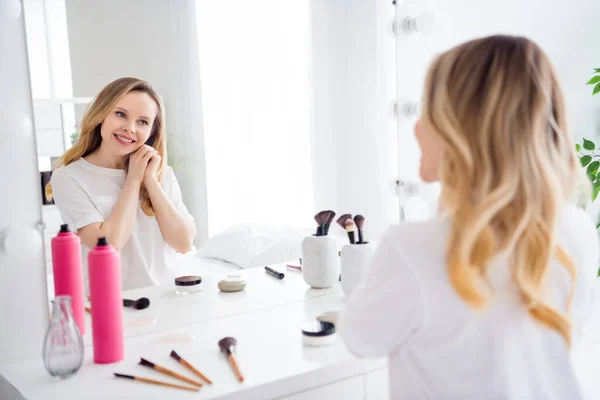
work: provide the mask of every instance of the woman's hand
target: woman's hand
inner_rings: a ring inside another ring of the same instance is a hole
[[[127,176],[127,179],[133,182],[140,184],[144,181],[145,177],[145,172],[148,166],[149,160],[155,155],[157,155],[157,151],[152,147],[147,145],[144,145],[133,153],[132,153],[129,159],[129,164]]]
[[[161,157],[156,151],[151,157],[144,174],[144,183],[147,188],[151,182],[151,181],[157,178],[157,170],[161,160]]]

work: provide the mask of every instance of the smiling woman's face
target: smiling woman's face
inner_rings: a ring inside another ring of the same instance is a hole
[[[145,144],[152,132],[152,127],[158,111],[157,103],[146,93],[138,91],[131,91],[124,96],[115,106],[103,121],[101,126],[102,146],[112,154],[117,155],[125,156],[132,153]]]

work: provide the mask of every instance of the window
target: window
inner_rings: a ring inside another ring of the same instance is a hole
[[[251,222],[306,227],[313,213],[312,173],[310,155],[310,50],[309,1],[283,2],[279,0],[231,1],[198,0],[196,4],[199,45],[207,176],[209,235],[241,222]]]

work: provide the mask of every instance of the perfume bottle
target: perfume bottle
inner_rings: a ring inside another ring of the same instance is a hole
[[[71,300],[71,296],[56,296],[52,302],[53,307],[51,321],[45,336],[43,352],[43,358],[46,369],[50,375],[59,379],[65,379],[75,374],[80,368],[83,362],[84,354],[84,348],[82,336],[74,319],[72,309]]]

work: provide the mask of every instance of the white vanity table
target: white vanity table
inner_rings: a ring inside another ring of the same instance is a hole
[[[152,301],[147,310],[124,309],[126,355],[124,362],[108,365],[93,364],[90,326],[85,335],[86,351],[84,365],[75,376],[63,381],[56,381],[47,374],[42,359],[6,367],[0,372],[25,399],[108,399],[131,398],[160,399],[164,398],[243,399],[384,399],[388,398],[387,359],[367,360],[358,359],[349,353],[338,339],[333,346],[311,348],[302,345],[301,326],[304,321],[311,320],[324,311],[338,310],[345,299],[339,284],[330,289],[316,290],[305,284],[300,273],[274,266],[287,274],[281,282],[265,273],[262,268],[240,271],[248,283],[245,291],[236,293],[220,293],[216,284],[223,276],[206,277],[201,292],[182,296],[174,293],[174,284],[124,292],[123,297],[134,299],[144,296]],[[206,385],[196,394],[185,391],[114,378],[113,372],[146,377],[176,383],[180,382],[137,364],[141,357],[191,377],[189,372],[169,357],[171,350],[175,350],[213,381],[213,385]],[[244,383],[239,383],[218,348],[217,341],[227,335],[238,339],[236,358],[245,377]]]

